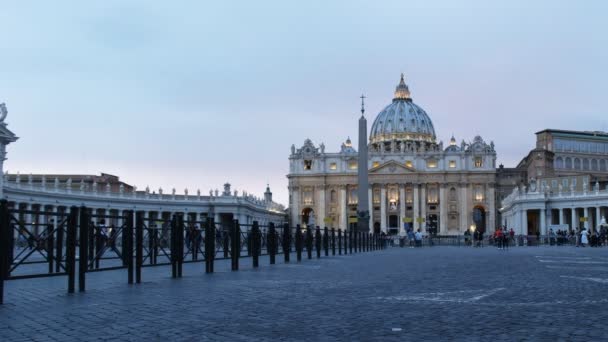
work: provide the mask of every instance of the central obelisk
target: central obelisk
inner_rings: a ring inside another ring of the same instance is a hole
[[[359,146],[358,155],[358,184],[357,189],[358,193],[357,216],[357,227],[358,231],[367,233],[369,230],[369,212],[368,191],[369,187],[368,172],[368,156],[367,133],[367,122],[364,116],[364,102],[365,96],[361,95],[361,116],[359,120],[359,133],[358,142]]]

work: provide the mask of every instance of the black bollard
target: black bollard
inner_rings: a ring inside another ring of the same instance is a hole
[[[286,222],[283,226],[283,236],[282,245],[284,256],[284,260],[285,264],[290,262],[291,242],[291,230],[288,224]]]
[[[234,220],[233,225],[231,231],[231,247],[232,267],[232,271],[238,271],[239,267],[239,260],[241,252],[241,235],[240,226],[238,220]]]
[[[215,246],[215,241],[216,237],[215,234],[216,230],[215,225],[214,218],[208,217],[205,226],[204,256],[205,260],[205,273],[214,273]]]
[[[276,263],[275,257],[277,252],[277,239],[274,222],[270,222],[266,238],[267,242],[267,246],[269,257],[269,263],[272,265]]]
[[[327,227],[324,227],[323,238],[323,245],[325,252],[325,256],[329,256],[329,232]]]
[[[86,207],[82,206],[80,209],[80,221],[79,234],[80,232],[79,259],[79,292],[84,292],[86,288],[86,279],[85,277],[87,269],[87,263],[88,259],[87,256],[89,255],[88,250],[89,245],[88,244],[90,240],[89,237],[93,235],[89,233],[89,216],[88,211]]]
[[[75,293],[75,277],[76,263],[75,259],[76,251],[76,240],[79,211],[77,207],[74,206],[70,208],[70,213],[69,213],[66,231],[66,271],[68,275],[68,293]]]
[[[306,243],[307,255],[308,259],[312,259],[313,239],[314,239],[313,236],[312,227],[307,227],[306,232],[305,245]]]
[[[251,236],[252,260],[253,268],[259,267],[259,258],[261,250],[261,232],[257,221],[253,221],[253,223],[250,236]]]
[[[342,230],[340,229],[338,229],[338,251],[339,255],[342,255]]]
[[[335,228],[332,227],[331,230],[331,242],[332,256],[335,256],[336,254],[336,241]]]
[[[136,216],[135,239],[136,244],[135,271],[135,279],[136,283],[141,283],[141,278],[143,259],[143,241],[144,219],[144,212],[137,212]]]
[[[316,250],[317,258],[320,258],[321,256],[321,247],[322,239],[319,226],[317,226],[315,232],[315,248]]]
[[[303,238],[301,228],[299,224],[296,227],[296,242],[295,240],[296,246],[295,245],[296,249],[297,262],[301,262],[302,256],[303,242]]]

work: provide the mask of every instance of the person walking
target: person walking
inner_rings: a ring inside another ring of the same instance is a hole
[[[584,228],[581,232],[580,237],[580,243],[582,247],[586,247],[587,246],[589,242],[588,237],[589,234],[587,230],[585,229]]]
[[[415,234],[416,247],[422,247],[422,234],[420,229],[419,228]]]

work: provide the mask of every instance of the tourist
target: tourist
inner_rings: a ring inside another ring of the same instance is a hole
[[[503,248],[503,233],[501,228],[497,228],[494,233],[493,237],[495,246],[500,250]]]
[[[415,234],[415,237],[416,247],[422,247],[422,234],[420,229],[419,228]]]
[[[580,238],[580,243],[582,247],[586,247],[588,244],[589,243],[588,238],[589,233],[588,233],[586,229],[584,229],[581,231]]]
[[[505,227],[503,231],[503,248],[506,250],[508,250],[509,244],[509,233]]]
[[[408,228],[407,232],[407,236],[409,243],[410,248],[414,248],[415,240],[415,236],[414,232],[412,228]]]

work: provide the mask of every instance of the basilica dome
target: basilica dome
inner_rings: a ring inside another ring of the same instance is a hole
[[[436,139],[433,123],[424,110],[412,102],[408,86],[405,84],[403,73],[399,84],[396,88],[393,101],[378,114],[372,125],[370,135],[370,143],[377,143],[394,140],[401,141],[411,140],[412,141],[421,141],[434,143]]]

